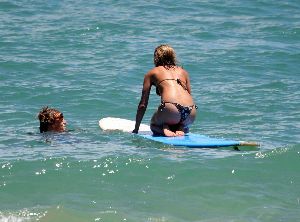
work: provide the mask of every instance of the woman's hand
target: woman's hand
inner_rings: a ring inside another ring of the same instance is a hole
[[[138,134],[138,130],[134,129],[132,132],[132,133],[137,134]]]

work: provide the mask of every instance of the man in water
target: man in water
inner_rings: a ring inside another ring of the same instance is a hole
[[[66,122],[62,113],[58,110],[53,108],[49,108],[48,106],[42,108],[38,115],[38,118],[40,122],[40,133],[51,131],[58,132],[64,132],[66,129]]]

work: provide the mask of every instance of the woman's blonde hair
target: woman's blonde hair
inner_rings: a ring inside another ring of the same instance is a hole
[[[154,52],[154,63],[156,67],[161,66],[163,66],[167,68],[170,68],[174,66],[177,66],[176,54],[174,49],[170,46],[165,44],[163,45],[157,46]]]

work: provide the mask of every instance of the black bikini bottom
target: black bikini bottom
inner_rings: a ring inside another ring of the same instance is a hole
[[[197,105],[184,106],[178,103],[170,102],[161,101],[161,105],[159,107],[162,112],[163,108],[165,108],[165,104],[167,103],[172,104],[176,107],[179,112],[181,116],[180,121],[181,122],[185,121],[190,114],[193,108],[198,109]]]

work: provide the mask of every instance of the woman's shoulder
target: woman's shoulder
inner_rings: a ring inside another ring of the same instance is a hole
[[[188,78],[189,74],[188,73],[184,68],[180,67],[178,67],[178,72],[182,75]]]
[[[163,72],[163,69],[159,66],[160,67],[155,67],[148,71],[146,75],[147,76],[153,76],[151,77],[159,75]]]
[[[163,71],[164,69],[164,67],[162,66],[156,66],[158,67],[153,67],[150,71],[154,73],[159,73]]]
[[[160,78],[162,76],[168,76],[168,75],[173,73],[174,71],[178,73],[178,74],[187,75],[188,75],[188,73],[184,68],[177,66],[170,69],[167,69],[162,66],[158,66],[153,68],[147,72],[146,76],[151,77],[155,77]]]
[[[188,72],[182,67],[180,66],[177,66],[176,69],[181,72],[186,73]]]

